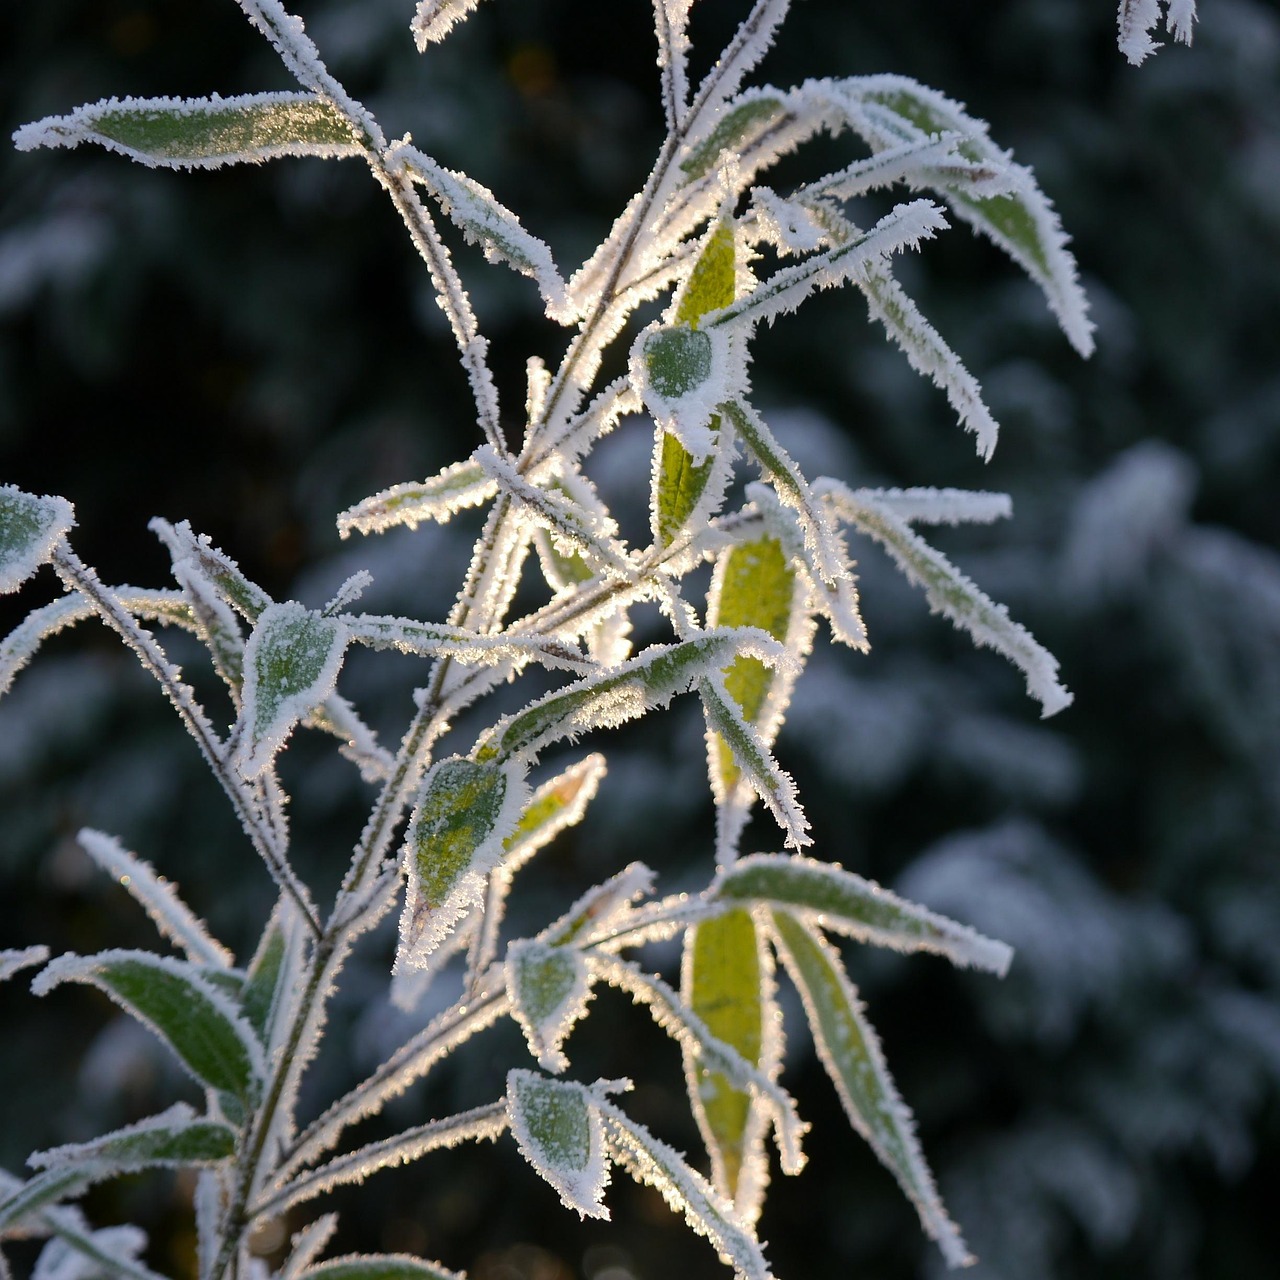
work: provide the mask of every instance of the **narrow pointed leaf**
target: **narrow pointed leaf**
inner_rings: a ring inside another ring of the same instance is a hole
[[[142,906],[162,934],[182,950],[192,962],[216,969],[228,969],[233,962],[232,954],[209,934],[208,930],[180,897],[176,885],[155,873],[149,863],[127,850],[114,837],[86,828],[78,832],[77,841],[95,863],[121,884]]]
[[[824,928],[864,941],[902,951],[928,951],[947,956],[955,965],[976,967],[1004,976],[1013,955],[1010,947],[898,896],[834,864],[792,855],[754,854],[740,860],[719,874],[707,894],[713,899],[783,908],[821,923]]]
[[[668,546],[690,527],[699,527],[723,496],[724,483],[710,485],[720,450],[717,446],[711,455],[699,464],[674,434],[661,430],[655,440],[651,505],[651,530],[657,545]],[[701,316],[733,301],[736,276],[736,257],[733,226],[727,220],[716,223],[706,237],[675,312],[675,322],[696,328]],[[713,413],[707,426],[718,446],[719,417]],[[728,480],[728,467],[724,466],[719,480]]]
[[[711,671],[715,671],[743,652],[771,661],[785,660],[778,645],[762,633],[748,629],[707,631],[673,645],[651,645],[640,656],[605,673],[587,678],[543,698],[495,726],[478,752],[479,759],[507,759],[517,755],[530,760],[550,742],[594,728],[620,724],[668,701]]]
[[[1078,283],[1075,264],[1057,214],[1030,174],[990,141],[986,125],[965,113],[961,107],[938,93],[902,76],[884,75],[850,79],[833,86],[833,97],[843,106],[848,123],[877,150],[949,131],[966,137],[960,153],[973,160],[988,160],[1002,167],[1008,190],[983,198],[961,184],[941,183],[936,187],[959,216],[998,245],[1039,285],[1069,340],[1083,356],[1092,352],[1093,342],[1087,302]]]
[[[354,532],[379,533],[402,524],[415,529],[419,523],[430,521],[446,523],[456,512],[488,502],[497,493],[497,485],[473,459],[449,466],[426,481],[396,485],[370,497],[341,513],[336,520],[339,533],[344,539]]]
[[[958,1229],[943,1207],[915,1134],[912,1115],[900,1098],[888,1072],[881,1048],[833,947],[785,910],[772,912],[776,941],[785,965],[802,998],[819,1057],[836,1087],[851,1124],[890,1170],[916,1208],[927,1235],[937,1243],[949,1266],[964,1266],[973,1262]]]
[[[321,1252],[326,1248],[338,1225],[338,1216],[335,1212],[322,1215],[291,1236],[289,1251],[277,1274],[281,1280],[297,1280],[302,1271],[313,1265]]]
[[[860,497],[839,482],[825,479],[821,492],[842,519],[883,545],[911,582],[923,588],[931,609],[948,617],[955,624],[970,632],[978,644],[994,648],[1022,669],[1029,694],[1041,703],[1043,717],[1051,716],[1071,704],[1072,695],[1058,680],[1058,662],[1021,625],[1012,620],[1004,606],[993,601],[941,554],[916,534],[889,510],[865,495]]]
[[[699,179],[713,172],[723,154],[738,155],[781,124],[789,113],[789,104],[786,96],[770,89],[749,90],[717,116],[709,132],[687,144],[679,165],[687,180]]]
[[[262,1051],[251,1029],[237,1012],[232,1001],[185,963],[140,952],[107,951],[85,957],[69,954],[52,961],[36,978],[31,989],[40,996],[65,980],[94,984],[167,1042],[193,1076],[202,1083],[247,1103],[256,1097],[264,1071]]]
[[[522,1069],[508,1073],[507,1102],[512,1132],[521,1151],[534,1170],[557,1191],[566,1207],[576,1210],[581,1217],[609,1218],[602,1198],[610,1176],[597,1097],[585,1087],[574,1082],[553,1080]]]
[[[500,859],[504,843],[517,827],[527,794],[522,771],[517,767],[451,757],[434,765],[423,781],[405,841],[402,864],[407,880],[406,898],[400,924],[400,943],[394,968],[425,968],[428,958],[465,913],[482,899],[485,876]]]
[[[42,964],[49,958],[50,952],[46,946],[36,945],[27,948],[0,950],[0,982],[8,980],[24,969]]]
[[[765,968],[766,950],[761,946],[751,914],[743,909],[691,927],[685,937],[681,982],[682,996],[693,1012],[716,1037],[736,1050],[744,1060],[772,1076],[777,1071],[780,1043],[770,995],[771,977]],[[686,1050],[684,1056],[686,1083],[694,1115],[711,1159],[713,1186],[732,1202],[747,1222],[756,1222],[769,1178],[763,1142],[768,1115],[758,1099],[701,1057]]]
[[[293,601],[267,607],[259,618],[245,650],[243,700],[235,762],[244,777],[255,778],[267,768],[295,725],[333,692],[348,640],[347,628],[337,619],[327,618]]]
[[[602,1101],[596,1105],[603,1117],[610,1155],[639,1182],[656,1188],[670,1207],[682,1214],[692,1230],[706,1237],[721,1256],[743,1280],[770,1280],[771,1274],[758,1241],[741,1222],[733,1207],[673,1150],[611,1104]]]
[[[47,1171],[11,1188],[0,1189],[0,1235],[17,1224],[27,1225],[23,1221],[57,1203],[62,1199],[76,1195],[92,1182],[96,1170],[82,1166]]]
[[[179,1103],[160,1114],[84,1143],[70,1144],[34,1153],[27,1162],[35,1168],[49,1170],[80,1166],[100,1166],[116,1174],[157,1166],[178,1167],[211,1165],[230,1158],[236,1150],[236,1132],[227,1125],[198,1117],[188,1105]]]
[[[208,536],[195,534],[188,521],[184,521],[175,526],[160,518],[154,518],[148,526],[165,544],[174,563],[190,562],[216,589],[221,598],[252,624],[256,624],[260,616],[273,602],[269,595],[245,576],[237,564],[212,544]]]
[[[481,0],[420,0],[411,27],[419,50],[424,51],[427,44],[443,40],[455,24],[465,20],[478,5]]]
[[[446,213],[469,241],[479,245],[490,262],[501,261],[535,281],[551,318],[567,318],[566,286],[547,245],[527,231],[516,216],[498,201],[491,191],[465,175],[442,167],[425,154],[410,146],[394,148],[393,157],[406,164],[412,177],[430,190]]]
[[[512,944],[508,950],[505,968],[508,997],[532,1053],[544,1070],[558,1073],[568,1068],[569,1062],[560,1045],[584,1014],[590,997],[591,974],[585,957],[576,949],[552,945],[539,939],[526,939]]]
[[[799,802],[793,780],[778,764],[756,730],[743,718],[742,713],[724,688],[723,681],[717,674],[701,680],[699,689],[709,733],[713,733],[728,752],[740,782],[756,793],[769,809],[786,835],[788,845],[798,849],[812,842],[806,831],[808,824]]]
[[[586,946],[607,935],[614,926],[629,915],[634,901],[652,892],[655,874],[643,863],[633,862],[605,882],[590,889],[577,900],[570,909],[540,935],[542,940],[560,946],[571,944]]]
[[[256,163],[284,156],[318,156],[330,159],[364,155],[365,149],[342,112],[330,102],[309,93],[266,93],[223,98],[113,98],[82,106],[69,115],[50,117],[19,129],[13,140],[20,151],[44,147],[74,147],[88,141],[152,167],[183,168],[212,168],[231,163]]]
[[[43,564],[50,559],[56,546],[75,524],[73,507],[64,498],[31,495],[11,485],[0,486],[0,594],[14,591]]]
[[[397,1254],[361,1254],[341,1257],[324,1261],[299,1273],[298,1280],[464,1280],[461,1275],[446,1268],[440,1264],[411,1255]]]

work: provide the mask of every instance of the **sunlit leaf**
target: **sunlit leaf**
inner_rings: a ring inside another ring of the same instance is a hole
[[[944,955],[960,966],[973,966],[1004,976],[1013,954],[1006,944],[984,937],[973,929],[932,912],[838,866],[794,855],[753,854],[724,869],[709,888],[709,898],[785,908],[818,921],[825,928],[863,941],[903,951],[927,951]]]
[[[423,781],[405,841],[402,866],[407,879],[406,899],[400,922],[400,940],[395,969],[426,967],[429,956],[466,912],[482,899],[485,876],[500,859],[504,844],[518,824],[527,794],[522,770],[510,764],[480,763],[457,756],[435,763]]]
[[[261,614],[245,649],[243,703],[238,723],[239,739],[234,760],[244,777],[255,778],[267,768],[295,725],[333,692],[349,638],[345,625],[293,602],[269,605]]]
[[[803,1000],[819,1057],[837,1089],[851,1124],[890,1170],[916,1208],[927,1235],[937,1242],[949,1266],[964,1266],[974,1262],[958,1230],[941,1203],[915,1134],[912,1115],[900,1098],[889,1075],[880,1046],[833,947],[785,910],[771,914],[781,957]]]
[[[72,505],[63,498],[28,494],[11,485],[0,486],[0,594],[14,591],[44,563],[50,558],[55,547],[75,524]]]
[[[49,117],[19,129],[13,138],[19,151],[45,147],[73,147],[91,141],[151,167],[212,168],[231,163],[255,163],[284,156],[315,156],[334,158],[364,155],[365,148],[345,116],[335,105],[310,93],[267,93],[230,97],[188,98],[112,98],[83,106],[68,115]]]
[[[526,939],[511,944],[506,959],[506,984],[513,1011],[534,1056],[545,1070],[557,1073],[566,1069],[570,1063],[560,1046],[585,1011],[590,995],[590,972],[585,957],[577,949],[552,945],[539,939]]]
[[[576,1210],[581,1217],[609,1218],[609,1212],[601,1199],[609,1180],[609,1170],[597,1097],[589,1089],[575,1082],[555,1080],[520,1069],[508,1073],[507,1102],[512,1132],[526,1160],[557,1191],[566,1207]]]
[[[234,1001],[184,962],[140,952],[116,950],[85,957],[69,954],[55,959],[33,980],[32,991],[41,996],[62,982],[75,981],[96,986],[167,1042],[194,1077],[202,1083],[249,1104],[256,1097],[264,1071],[262,1051],[252,1031],[235,1008]]]

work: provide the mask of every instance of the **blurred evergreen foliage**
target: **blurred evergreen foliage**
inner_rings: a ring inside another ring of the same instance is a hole
[[[820,653],[800,687],[779,751],[798,778],[820,842],[815,851],[1014,944],[1019,958],[1005,983],[863,950],[849,957],[948,1200],[992,1280],[1274,1276],[1274,1188],[1280,1184],[1280,196],[1280,12],[1255,0],[1205,0],[1195,43],[1134,71],[1115,52],[1111,4],[806,0],[762,69],[771,81],[894,70],[962,99],[1040,177],[1073,237],[1099,327],[1097,357],[1078,363],[1033,292],[989,249],[956,230],[903,274],[985,388],[1005,433],[985,470],[935,394],[843,296],[825,298],[760,342],[755,381],[804,467],[866,482],[1008,489],[1015,520],[944,540],[958,562],[1060,657],[1076,706],[1041,725],[1012,671],[951,633],[867,546],[861,583],[873,654]],[[468,395],[426,278],[384,198],[360,167],[308,161],[185,176],[148,172],[100,153],[19,155],[0,147],[0,477],[76,502],[79,551],[111,581],[165,582],[167,561],[144,527],[150,515],[191,519],[270,590],[316,600],[354,566],[376,573],[376,607],[441,617],[459,581],[471,524],[347,547],[332,530],[335,511],[384,485],[425,475],[473,447]],[[661,131],[647,4],[496,0],[425,59],[411,50],[408,0],[312,0],[300,9],[335,70],[387,125],[487,184],[570,266],[590,249],[647,170]],[[88,630],[50,646],[0,706],[0,944],[86,951],[146,936],[146,922],[73,846],[80,825],[108,829],[179,881],[225,940],[244,950],[269,906],[269,887],[155,690],[106,636]],[[578,1227],[512,1159],[489,1149],[446,1155],[342,1198],[345,1246],[425,1249],[482,1279],[720,1274],[715,1261],[640,1190],[615,1188],[615,1225]],[[113,93],[229,93],[288,86],[272,55],[227,2],[62,0],[0,10],[0,130]],[[183,1087],[157,1049],[83,993],[38,1002],[12,983],[0,992],[0,1165],[18,1171],[27,1152],[139,1116]],[[891,1179],[851,1137],[805,1044],[791,1044],[787,1071],[814,1131],[807,1173],[775,1184],[760,1228],[779,1276],[837,1265],[866,1276],[918,1276],[935,1265]],[[687,709],[606,742],[611,774],[587,822],[531,872],[530,917],[634,856],[658,865],[670,883],[710,860],[711,805],[700,789],[700,721]],[[508,399],[519,404],[527,353],[559,354],[530,287],[455,244]],[[284,761],[321,884],[339,874],[365,793],[350,769],[303,739]],[[635,1094],[635,1114],[689,1151],[698,1138],[681,1110],[678,1055],[634,1012],[604,997],[588,1028],[601,1074],[619,1074],[641,1046],[672,1087]],[[348,1077],[396,1027],[385,1005],[385,955],[368,954],[343,1005],[351,1021],[317,1069],[329,1081]],[[516,1043],[498,1037],[402,1105],[433,1111],[493,1097]],[[101,1214],[151,1218],[157,1267],[182,1268],[163,1182],[137,1182],[95,1202]],[[417,674],[412,662],[352,662],[347,692],[385,707],[391,733]],[[617,494],[647,475],[647,443],[623,431],[600,452],[599,482]],[[738,0],[698,0],[694,30],[709,50],[745,8]]]

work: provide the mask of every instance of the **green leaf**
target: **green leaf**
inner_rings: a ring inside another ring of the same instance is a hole
[[[65,980],[95,985],[168,1043],[192,1075],[202,1083],[250,1106],[256,1097],[264,1074],[262,1051],[249,1025],[237,1014],[233,1002],[188,965],[176,960],[133,951],[107,951],[86,957],[69,954],[52,961],[35,979],[31,989],[40,996]]]
[[[1092,324],[1088,318],[1088,303],[1078,283],[1075,264],[1056,212],[1028,169],[1012,163],[1009,156],[990,141],[986,125],[937,92],[901,76],[875,76],[847,80],[840,85],[851,126],[864,135],[875,149],[946,133],[957,133],[965,138],[956,149],[966,159],[992,163],[1006,179],[1006,192],[982,197],[962,184],[939,181],[936,188],[961,217],[1003,249],[1040,287],[1070,341],[1083,356],[1093,351]],[[880,109],[871,116],[866,105]]]
[[[477,752],[477,759],[505,759],[518,755],[531,758],[553,741],[596,727],[618,725],[688,689],[698,678],[724,665],[744,649],[759,657],[776,660],[780,656],[777,646],[760,632],[719,630],[709,631],[673,645],[652,645],[639,656],[605,674],[589,677],[543,698],[494,726]]]
[[[37,1169],[52,1169],[85,1165],[100,1165],[121,1173],[157,1166],[202,1166],[216,1164],[235,1155],[236,1132],[226,1124],[196,1117],[189,1105],[177,1104],[166,1111],[139,1123],[107,1134],[86,1143],[70,1144],[34,1153],[27,1162]]]
[[[776,943],[785,965],[802,998],[819,1057],[836,1087],[851,1124],[890,1170],[916,1208],[927,1235],[938,1243],[950,1267],[973,1263],[959,1231],[943,1207],[915,1135],[912,1115],[900,1098],[889,1075],[880,1046],[834,949],[815,932],[785,911],[772,912]]]
[[[672,401],[686,397],[709,379],[713,365],[713,343],[709,334],[684,324],[655,329],[645,337],[643,350],[649,385],[664,399]]]
[[[331,1259],[306,1269],[299,1274],[298,1280],[464,1280],[459,1274],[447,1269],[440,1264],[409,1255],[393,1254],[360,1254]]]
[[[19,151],[45,147],[74,147],[86,142],[96,143],[152,167],[211,168],[230,163],[262,161],[288,155],[309,155],[333,158],[364,155],[365,150],[343,113],[334,104],[308,93],[269,93],[223,98],[113,98],[80,107],[69,115],[50,117],[23,127],[14,136]]]
[[[787,115],[788,107],[782,98],[769,95],[750,98],[720,114],[712,131],[703,139],[694,144],[680,163],[680,168],[689,180],[701,178],[712,170],[724,152],[738,153]]]
[[[735,1209],[674,1151],[614,1106],[602,1100],[596,1104],[604,1120],[609,1154],[640,1183],[656,1188],[670,1207],[681,1213],[693,1230],[706,1237],[743,1280],[770,1280],[770,1272],[757,1239],[739,1221]]]
[[[378,533],[402,524],[413,528],[425,521],[447,522],[457,511],[483,504],[497,493],[497,485],[473,458],[450,466],[422,482],[396,485],[370,497],[341,513],[336,519],[340,536],[347,538],[351,532]]]
[[[674,318],[676,323],[689,325],[696,329],[698,320],[706,314],[731,303],[735,295],[736,267],[735,235],[732,222],[726,220],[716,224],[705,239],[699,255],[683,291]]]
[[[575,949],[553,945],[540,939],[526,939],[511,944],[506,959],[506,986],[515,1017],[523,1030],[531,1052],[545,1070],[557,1073],[567,1068],[570,1062],[559,1047],[585,1011],[590,994],[590,974],[585,957]]]
[[[271,605],[262,612],[245,648],[243,704],[237,727],[239,735],[234,761],[245,778],[258,777],[270,764],[294,726],[314,708],[324,703],[334,689],[349,637],[345,624],[292,602]]]
[[[686,932],[681,987],[685,1002],[713,1035],[736,1050],[747,1062],[768,1072],[776,1068],[778,1037],[772,1034],[773,1062],[764,1061],[766,1019],[775,1013],[766,997],[771,981],[766,971],[754,921],[747,910],[738,910],[694,926]],[[758,1217],[767,1180],[763,1141],[768,1116],[758,1099],[685,1047],[685,1076],[691,1105],[711,1159],[713,1184],[751,1223]]]
[[[984,937],[973,929],[927,910],[835,865],[793,855],[755,854],[741,859],[720,873],[707,893],[712,900],[790,908],[821,922],[825,928],[864,941],[906,952],[927,951],[946,956],[959,966],[974,966],[1003,976],[1013,953],[1006,944]]]
[[[481,900],[485,876],[500,859],[504,843],[516,828],[526,795],[522,771],[508,765],[451,757],[435,764],[424,779],[406,837],[403,864],[408,883],[395,968],[424,967],[428,957],[467,910]]]
[[[0,594],[14,591],[43,564],[50,559],[57,544],[74,525],[74,512],[70,503],[59,497],[30,495],[11,485],[0,486]]]
[[[695,464],[691,455],[671,432],[662,431],[658,433],[653,502],[653,535],[660,546],[668,547],[694,523],[692,517],[707,488],[716,461],[713,455],[699,465]],[[709,425],[712,433],[718,433],[720,422],[718,415],[713,415]]]
[[[609,1218],[601,1196],[610,1180],[601,1120],[595,1105],[598,1100],[590,1090],[574,1082],[553,1080],[522,1069],[508,1073],[507,1103],[512,1132],[527,1162],[558,1191],[563,1203],[583,1217]]]
[[[779,540],[768,535],[731,547],[718,562],[708,608],[709,625],[758,627],[784,645],[788,644],[796,615],[803,604],[795,571]],[[775,725],[766,723],[765,712],[780,676],[755,658],[740,657],[724,670],[725,690],[741,710],[744,719],[761,731],[765,743],[770,742]],[[717,737],[711,747],[717,799],[731,795],[742,775],[724,741]]]
[[[12,1190],[0,1203],[0,1234],[29,1215],[109,1178],[154,1167],[196,1167],[216,1165],[235,1154],[236,1132],[227,1125],[197,1117],[189,1106],[179,1103],[160,1114],[82,1144],[72,1144],[34,1153],[28,1163],[43,1171]]]

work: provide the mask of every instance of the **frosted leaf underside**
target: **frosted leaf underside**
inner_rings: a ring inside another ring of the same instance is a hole
[[[50,558],[55,547],[75,523],[72,505],[63,498],[31,495],[11,485],[0,486],[0,594],[14,591],[44,563]]]

